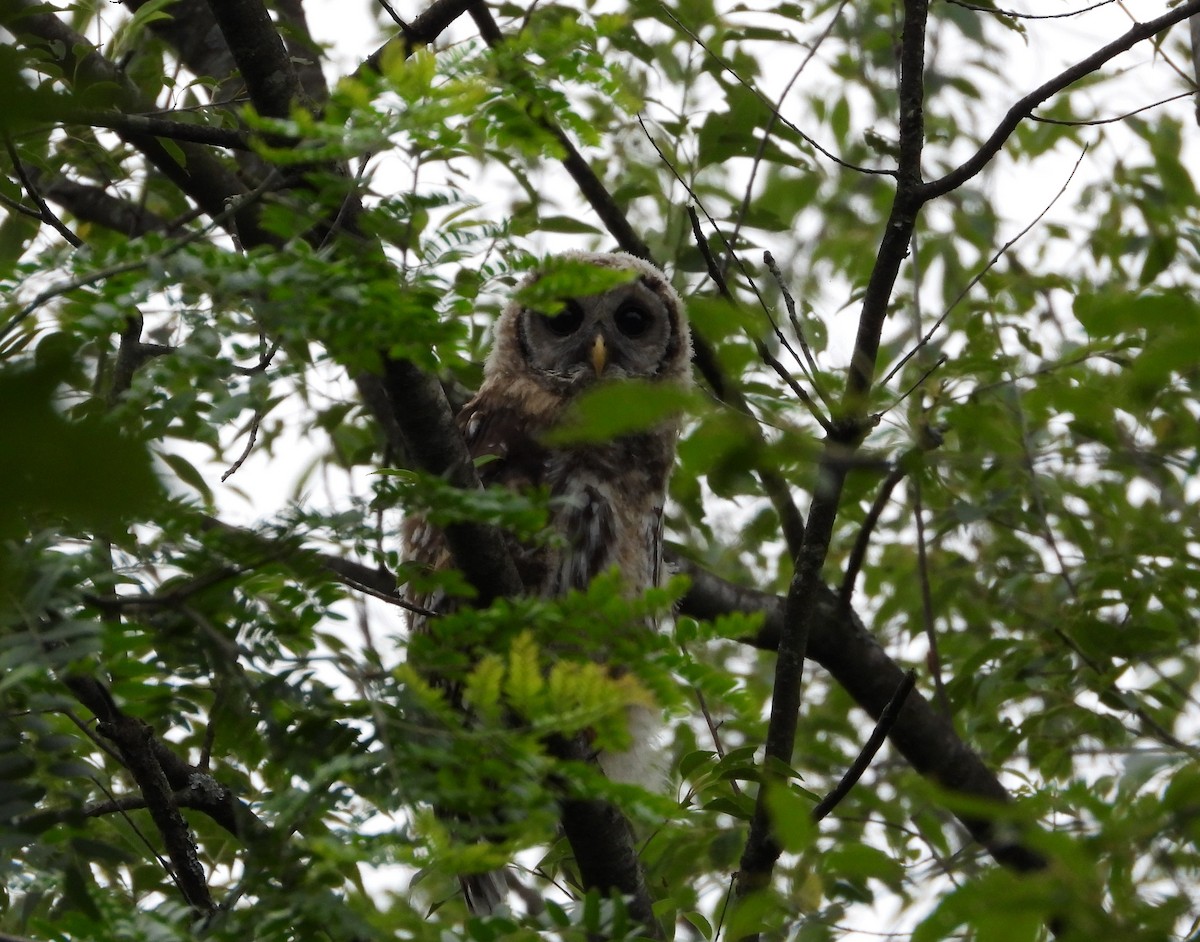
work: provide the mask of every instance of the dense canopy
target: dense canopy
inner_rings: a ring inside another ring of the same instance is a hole
[[[747,3],[557,0],[532,3],[251,0],[0,1],[0,206],[0,811],[1,939],[296,939],[769,938],[1186,939],[1200,926],[1199,620],[1200,201],[1194,181],[1196,0],[1159,2],[884,0]],[[664,268],[687,303],[695,334],[696,392],[614,387],[586,400],[563,435],[579,442],[629,434],[681,412],[684,430],[667,513],[669,584],[629,599],[610,575],[561,600],[525,597],[502,534],[545,539],[547,495],[482,488],[452,418],[479,383],[491,325],[523,274],[563,247],[629,251]],[[408,637],[402,586],[426,578],[400,557],[402,519],[416,511],[458,534],[440,588],[464,601],[430,636]],[[621,745],[625,703],[661,707],[669,782],[658,791],[606,782],[590,760],[594,743]],[[563,633],[603,638],[652,615],[664,628],[606,673],[554,649]],[[469,916],[456,878],[509,863],[510,911]],[[450,697],[413,664],[431,655],[465,695]]]

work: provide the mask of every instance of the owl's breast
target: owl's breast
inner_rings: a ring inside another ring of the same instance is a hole
[[[552,527],[564,539],[555,559],[547,568],[542,594],[555,595],[574,589],[584,589],[594,577],[614,567],[619,571],[627,592],[634,595],[660,583],[662,518],[670,464],[653,449],[634,439],[623,439],[603,445],[569,450],[555,454],[548,463],[546,483],[549,487],[553,509]]]

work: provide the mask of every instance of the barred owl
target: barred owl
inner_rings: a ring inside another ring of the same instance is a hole
[[[490,458],[478,468],[483,484],[516,489],[543,487],[550,491],[550,527],[561,538],[532,547],[509,539],[509,547],[527,593],[549,598],[587,587],[594,576],[617,567],[625,590],[632,595],[661,584],[663,513],[668,480],[675,458],[679,424],[671,419],[648,430],[597,443],[559,447],[544,440],[580,394],[600,383],[629,378],[680,385],[690,384],[690,334],[682,302],[660,270],[638,258],[621,253],[566,253],[562,258],[633,274],[632,279],[605,291],[581,297],[560,298],[562,309],[551,315],[513,301],[501,312],[480,390],[462,409],[457,420],[473,458]],[[598,755],[597,761],[610,779],[646,783],[656,772],[658,719],[643,708],[633,708],[628,720],[633,744],[627,753]],[[434,570],[453,565],[440,532],[418,519],[410,523],[406,534],[408,557]],[[464,879],[468,902],[477,911],[490,911],[503,895],[502,886],[493,874]],[[421,608],[444,611],[445,599],[413,598]],[[412,631],[424,632],[424,617],[412,615]],[[521,286],[528,287],[543,276],[534,272]]]

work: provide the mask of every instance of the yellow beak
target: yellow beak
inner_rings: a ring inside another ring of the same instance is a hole
[[[607,351],[603,336],[597,333],[590,352],[590,359],[597,377],[601,376],[607,363]]]

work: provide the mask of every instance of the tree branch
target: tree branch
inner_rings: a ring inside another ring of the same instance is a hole
[[[111,195],[99,187],[77,182],[62,175],[38,173],[32,175],[46,198],[56,203],[77,219],[102,226],[130,237],[137,237],[152,232],[172,233],[167,219],[140,205]]]
[[[29,197],[38,209],[38,218],[52,227],[74,248],[82,247],[82,240],[63,223],[49,207],[21,159],[9,135],[5,133],[3,138],[6,150],[15,171]]]
[[[856,449],[866,427],[862,420],[868,399],[884,319],[901,262],[906,254],[920,204],[911,194],[921,183],[920,163],[923,144],[923,63],[928,0],[906,0],[900,52],[900,148],[896,194],[864,300],[842,408],[843,426],[827,436],[803,542],[786,598],[783,631],[780,635],[763,768],[763,777],[737,879],[736,892],[740,898],[767,885],[782,849],[773,832],[767,802],[770,783],[779,780],[792,761],[802,692],[803,668],[812,629],[817,619],[816,598],[823,585],[820,578],[832,536],[847,471],[845,458]]]
[[[421,370],[409,361],[392,359],[385,362],[385,384],[393,416],[401,434],[407,452],[416,465],[428,473],[439,476],[454,486],[468,490],[481,488],[473,462],[456,425],[443,389],[435,377]],[[456,565],[479,594],[478,604],[485,606],[498,598],[522,594],[523,586],[502,534],[495,527],[473,523],[458,523],[445,528],[445,535]]]
[[[210,126],[190,121],[183,121],[157,115],[130,114],[116,111],[72,110],[63,119],[64,123],[79,123],[106,128],[132,134],[166,138],[173,140],[243,151],[251,151],[251,135],[237,129]]]
[[[241,88],[234,60],[209,7],[205,0],[181,0],[171,5],[169,17],[152,19],[148,27],[173,49],[187,68],[195,75],[212,77],[219,83],[213,97],[218,102],[228,102]],[[135,12],[152,0],[123,0],[123,4]]]
[[[355,74],[360,74],[364,71],[379,72],[384,58],[394,52],[401,52],[406,58],[417,46],[431,44],[457,19],[466,13],[477,0],[434,0],[422,13],[407,25],[407,29],[383,45],[362,62]]]
[[[276,118],[288,118],[294,103],[304,105],[307,101],[287,50],[263,3],[258,0],[206,0],[249,92],[251,100],[260,115]]]
[[[632,828],[618,808],[607,801],[591,798],[566,798],[559,802],[563,830],[571,846],[584,886],[608,892],[615,890],[628,899],[629,913],[642,924],[647,935],[656,940],[664,939],[663,930],[653,912],[653,901],[646,883]],[[593,749],[583,736],[568,741],[557,738],[549,744],[551,752],[560,760],[593,763]]]
[[[153,103],[143,99],[139,91],[116,65],[99,54],[87,39],[70,28],[54,14],[43,12],[43,5],[37,0],[6,0],[0,7],[0,25],[11,32],[20,42],[40,41],[78,92],[99,85],[115,88],[118,106],[126,112],[147,113],[155,110]],[[182,162],[151,135],[129,130],[118,131],[121,137],[142,152],[147,159],[211,216],[221,216],[229,199],[246,194],[247,188],[236,175],[200,145],[185,140],[175,145],[183,157]],[[257,208],[245,204],[231,220],[230,231],[243,240],[259,243],[270,241],[271,236],[259,227]]]
[[[1154,20],[1136,24],[1120,37],[1046,82],[1022,98],[1011,107],[992,134],[974,155],[954,170],[939,179],[923,185],[917,193],[921,201],[925,202],[944,195],[962,185],[976,175],[993,159],[1022,120],[1031,116],[1033,110],[1047,99],[1100,68],[1110,60],[1141,42],[1200,12],[1200,0],[1190,0]]]
[[[273,832],[247,805],[235,797],[230,790],[215,780],[207,770],[188,763],[151,734],[147,740],[149,752],[172,790],[189,794],[189,807],[203,812],[221,827],[244,842],[257,841],[271,838]],[[64,682],[80,702],[101,721],[115,728],[126,729],[134,720],[123,713],[104,684],[94,678],[74,673],[63,678]]]
[[[906,674],[879,645],[853,611],[844,608],[834,590],[820,582],[811,601],[814,612],[807,654],[830,674],[873,719],[879,720]],[[994,803],[999,814],[1013,799],[977,754],[959,738],[948,721],[938,713],[919,691],[913,691],[906,699],[887,737],[915,770],[951,792]],[[730,583],[673,554],[667,558],[672,567],[691,578],[691,586],[681,602],[680,612],[703,620],[734,613],[765,615],[759,634],[744,641],[764,651],[774,651],[784,630],[786,599]],[[1045,858],[1024,844],[1011,828],[998,828],[992,818],[955,811],[964,828],[1001,864],[1021,872],[1044,869]]]
[[[827,794],[812,810],[811,817],[815,822],[826,818],[848,794],[862,777],[898,719],[900,711],[915,685],[916,672],[910,669],[905,674],[902,682],[882,712],[875,726],[859,754],[834,789]]]

